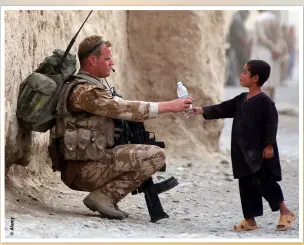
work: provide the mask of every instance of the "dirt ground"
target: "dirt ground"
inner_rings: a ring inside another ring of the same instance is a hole
[[[120,208],[130,213],[130,217],[121,221],[102,219],[97,214],[92,212],[85,207],[82,202],[87,193],[73,191],[64,186],[61,182],[58,173],[52,174],[53,178],[45,179],[39,179],[39,188],[35,184],[38,180],[33,179],[33,184],[29,183],[28,188],[34,188],[33,193],[40,193],[40,195],[33,195],[23,196],[21,192],[16,196],[7,191],[6,195],[5,216],[5,238],[14,239],[97,239],[148,239],[178,239],[179,242],[183,239],[254,239],[295,239],[299,237],[299,223],[297,218],[292,229],[285,232],[276,232],[275,229],[279,216],[278,212],[273,213],[266,202],[264,202],[264,215],[256,219],[261,229],[252,232],[236,233],[232,231],[232,227],[242,219],[242,214],[237,181],[233,179],[229,153],[230,140],[231,120],[226,120],[220,143],[223,153],[211,159],[205,159],[203,155],[197,154],[191,157],[180,155],[168,155],[167,172],[157,174],[154,180],[162,180],[173,175],[178,179],[179,185],[173,189],[160,195],[161,202],[165,211],[170,215],[170,219],[163,219],[155,224],[150,222],[148,213],[143,195],[128,196],[120,203]],[[285,197],[287,206],[291,208],[295,213],[299,214],[299,119],[296,113],[285,113],[281,111],[279,118],[278,142],[280,151],[283,179],[280,183]],[[294,93],[293,98],[288,102],[291,109],[296,111],[298,104],[298,83],[292,83],[286,88],[278,89],[278,109],[284,107],[284,96],[289,93]],[[230,98],[240,92],[240,88],[225,88],[225,98]],[[14,218],[14,232],[10,231],[11,218]]]

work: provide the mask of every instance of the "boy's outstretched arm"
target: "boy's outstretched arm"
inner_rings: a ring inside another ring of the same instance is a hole
[[[206,119],[212,119],[229,118],[233,118],[238,104],[243,97],[243,95],[241,94],[230,100],[225,101],[219,104],[206,106],[198,107],[194,107],[193,109],[194,115],[196,115],[200,114]]]

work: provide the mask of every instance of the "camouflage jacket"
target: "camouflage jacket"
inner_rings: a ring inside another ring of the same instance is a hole
[[[63,136],[63,145],[64,157],[67,161],[66,178],[67,185],[69,186],[83,164],[87,162],[100,160],[104,157],[106,148],[111,148],[114,143],[114,119],[119,119],[133,121],[143,121],[150,118],[155,118],[158,113],[158,104],[150,102],[124,100],[117,96],[113,96],[109,89],[105,86],[99,78],[91,76],[94,80],[93,83],[82,79],[76,78],[70,82],[63,91],[62,95],[59,101],[59,106],[58,110],[64,113],[64,107],[70,114],[61,119],[58,119],[56,126],[58,134]]]

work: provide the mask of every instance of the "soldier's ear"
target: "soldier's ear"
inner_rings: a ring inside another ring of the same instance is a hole
[[[89,60],[87,61],[91,64],[89,65],[96,66],[97,64],[97,57],[93,55],[89,55],[87,59]]]

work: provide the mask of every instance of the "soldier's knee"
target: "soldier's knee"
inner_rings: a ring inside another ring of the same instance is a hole
[[[154,157],[154,161],[153,161],[155,165],[156,168],[159,169],[164,165],[166,160],[166,156],[162,148],[161,148],[157,146],[153,146],[152,153],[152,154]]]

